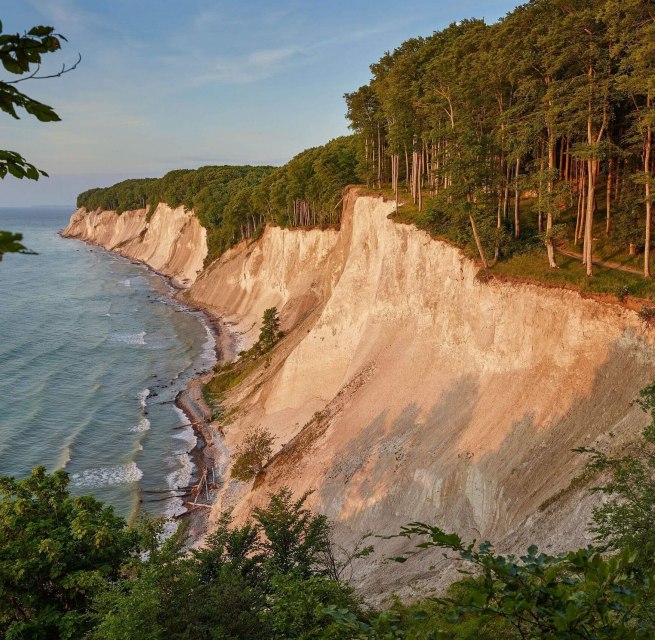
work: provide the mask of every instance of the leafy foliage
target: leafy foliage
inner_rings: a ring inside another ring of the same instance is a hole
[[[0,63],[5,71],[14,76],[24,76],[17,79],[0,79],[0,110],[18,120],[21,109],[42,122],[60,121],[59,117],[51,107],[30,97],[15,86],[19,82],[35,78],[56,77],[73,69],[77,64],[69,68],[63,67],[59,72],[49,76],[36,76],[45,55],[59,50],[64,36],[56,33],[53,27],[45,26],[35,26],[23,35],[3,33],[3,25],[0,21]],[[48,176],[45,171],[38,169],[17,152],[0,149],[0,180],[9,175],[21,179],[37,180],[42,176]],[[0,261],[3,254],[11,252],[29,253],[20,242],[20,234],[15,234],[5,231],[0,231]],[[32,66],[36,67],[32,73]]]
[[[13,253],[32,254],[33,252],[29,251],[21,242],[22,238],[22,234],[5,231],[0,230],[0,262],[4,253]]]
[[[209,638],[225,640],[274,640],[287,638],[348,640],[349,636],[322,608],[329,606],[359,611],[359,605],[347,585],[324,578],[315,564],[325,542],[323,517],[314,515],[304,507],[306,496],[295,502],[287,488],[272,496],[268,507],[257,510],[252,521],[234,528],[230,514],[223,514],[202,549],[184,552],[184,534],[177,534],[148,556],[137,561],[123,580],[110,585],[96,600],[96,617],[98,624],[91,636],[97,640],[199,640]]]
[[[236,448],[234,454],[234,462],[231,471],[231,476],[236,479],[245,482],[252,480],[263,468],[268,461],[271,455],[274,438],[267,430],[262,427],[252,427],[245,435],[242,442]]]
[[[358,181],[358,163],[355,150],[356,143],[353,137],[336,138],[324,146],[303,151],[281,168],[250,166],[208,166],[193,170],[175,170],[158,179],[139,179],[127,180],[106,188],[94,188],[80,194],[76,204],[89,210],[100,208],[120,213],[129,209],[148,208],[150,216],[159,202],[175,207],[181,206],[194,210],[199,220],[208,230],[209,262],[240,241],[256,237],[267,222],[283,226],[306,226],[338,223],[340,214],[338,210],[344,186]]]
[[[652,577],[636,571],[634,552],[627,550],[606,560],[597,550],[590,548],[555,556],[540,553],[534,545],[521,558],[497,555],[490,544],[464,544],[458,536],[445,533],[439,528],[416,523],[404,528],[402,536],[421,535],[428,539],[417,546],[423,549],[434,547],[454,552],[476,569],[477,579],[469,581],[465,590],[458,599],[444,598],[441,602],[455,613],[478,613],[504,619],[515,631],[518,637],[567,638],[648,638],[652,632],[654,620],[650,612],[650,605],[655,594]]]
[[[593,490],[605,495],[608,499],[595,508],[591,528],[602,549],[615,551],[628,548],[636,551],[638,563],[650,568],[655,560],[655,384],[651,384],[641,391],[639,403],[643,410],[650,414],[651,420],[643,432],[641,440],[634,444],[629,454],[618,456],[612,456],[595,449],[582,448],[577,450],[591,456],[589,468],[604,475],[609,481]]]
[[[649,276],[650,232],[653,176],[652,141],[655,118],[655,29],[653,0],[581,0],[577,1],[533,0],[514,9],[492,26],[481,20],[461,20],[429,36],[409,39],[371,65],[372,80],[345,97],[352,129],[358,133],[360,172],[370,186],[390,185],[394,198],[415,205],[417,223],[427,208],[438,231],[485,258],[493,254],[495,262],[536,242],[547,248],[549,266],[555,268],[554,226],[565,210],[577,207],[577,216],[569,223],[571,240],[591,256],[594,239],[591,231],[595,214],[605,205],[604,236],[611,236],[619,250],[638,244],[644,248],[644,275]],[[587,262],[587,276],[592,274],[591,260]],[[477,239],[474,220],[480,232]]]
[[[121,565],[137,547],[137,533],[126,528],[125,521],[114,514],[113,510],[91,497],[71,497],[68,488],[68,475],[62,470],[49,475],[43,467],[37,467],[27,479],[19,481],[9,478],[0,478],[0,632],[8,639],[77,638],[91,626],[90,601],[108,581],[118,578]]]

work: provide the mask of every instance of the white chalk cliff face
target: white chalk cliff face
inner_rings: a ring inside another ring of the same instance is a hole
[[[101,246],[129,258],[141,261],[172,279],[178,286],[188,286],[193,283],[201,270],[207,253],[206,232],[191,211],[185,211],[184,206],[173,209],[160,203],[148,222],[145,209],[126,211],[119,215],[112,211],[88,211],[82,208],[74,213],[67,227],[62,232],[63,237],[75,237]]]
[[[259,241],[237,246],[207,268],[188,291],[191,300],[229,319],[245,347],[255,341],[263,309],[277,305],[286,335],[267,361],[231,392],[225,404],[232,421],[223,426],[227,447],[233,450],[250,424],[266,426],[276,437],[277,454],[252,487],[226,480],[213,512],[232,507],[238,519],[282,485],[297,493],[312,489],[311,503],[337,523],[337,536],[348,545],[368,531],[389,535],[411,520],[432,523],[470,538],[491,540],[502,550],[522,551],[533,541],[551,552],[589,543],[586,530],[592,500],[585,489],[570,484],[584,470],[585,458],[570,449],[592,445],[619,451],[646,424],[646,416],[632,403],[640,389],[655,378],[655,349],[635,314],[619,305],[602,303],[570,291],[525,284],[477,280],[477,267],[457,249],[413,227],[388,220],[394,204],[350,189],[340,231],[267,229]],[[411,597],[457,577],[449,563],[425,551],[402,565],[383,563],[384,558],[413,546],[405,539],[375,542],[378,553],[360,564],[355,579],[372,597],[393,591]]]

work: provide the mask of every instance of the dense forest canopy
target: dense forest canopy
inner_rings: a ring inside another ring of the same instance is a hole
[[[539,231],[546,246],[550,267],[556,266],[553,242],[556,218],[564,209],[577,207],[575,242],[581,242],[588,275],[592,275],[593,215],[604,208],[605,235],[612,235],[632,252],[643,247],[643,274],[650,276],[651,216],[653,163],[651,150],[655,105],[655,3],[651,0],[532,0],[490,27],[480,20],[464,20],[428,37],[410,39],[371,66],[373,77],[369,84],[346,96],[350,121],[359,135],[367,182],[379,186],[390,183],[397,197],[400,184],[407,187],[419,209],[427,208],[448,227],[467,225],[485,266],[490,248],[498,259],[505,236],[521,237],[522,200],[530,196]]]
[[[158,203],[162,202],[174,207],[182,206],[194,210],[200,221],[209,231],[210,260],[240,240],[253,237],[267,222],[283,226],[301,226],[334,224],[339,221],[342,191],[345,186],[358,180],[355,136],[336,138],[323,146],[304,150],[283,167],[255,166],[208,166],[193,170],[174,170],[159,179],[138,179],[126,180],[110,187],[92,189],[78,195],[77,206],[91,210],[100,208],[120,212],[132,209],[148,208],[151,215]]]

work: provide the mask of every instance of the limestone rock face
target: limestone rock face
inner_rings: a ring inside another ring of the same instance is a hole
[[[206,232],[191,211],[185,211],[184,206],[173,209],[164,204],[159,205],[148,222],[145,209],[126,211],[120,214],[110,211],[78,209],[72,216],[68,226],[62,232],[62,236],[78,238],[101,246],[129,258],[141,261],[163,274],[172,278],[178,286],[188,286],[194,282],[203,265],[207,253]]]

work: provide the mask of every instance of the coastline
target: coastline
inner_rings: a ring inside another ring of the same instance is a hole
[[[171,501],[181,500],[183,512],[170,514],[168,518],[171,523],[185,522],[190,545],[198,543],[206,532],[209,513],[215,492],[222,482],[222,470],[225,466],[225,450],[216,439],[222,437],[211,430],[212,412],[205,402],[202,393],[202,386],[211,373],[211,368],[192,372],[190,382],[176,394],[173,404],[186,417],[186,421],[175,429],[191,427],[196,444],[187,453],[194,466],[188,486],[170,487]],[[189,289],[174,278],[158,271],[145,262],[106,248],[91,241],[71,236],[63,236],[61,229],[57,234],[66,239],[74,239],[144,267],[150,272],[163,279],[169,285],[169,298],[179,305],[182,312],[201,315],[203,323],[213,341],[215,365],[219,365],[234,357],[236,340],[220,317],[207,309],[186,300],[182,295]]]

